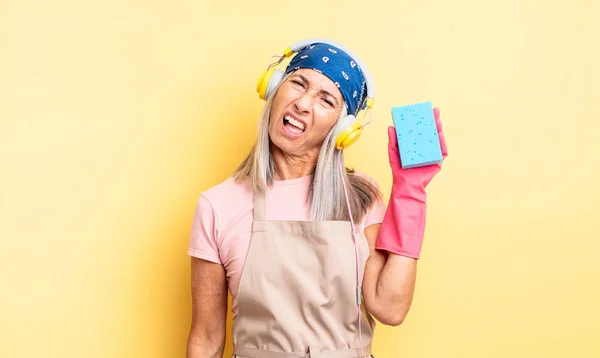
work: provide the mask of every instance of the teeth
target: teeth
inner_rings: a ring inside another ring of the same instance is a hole
[[[300,122],[296,120],[292,117],[288,115],[287,115],[283,118],[291,124],[300,129],[303,130],[305,129],[304,125]]]

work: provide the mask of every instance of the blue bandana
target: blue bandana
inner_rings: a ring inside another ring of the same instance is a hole
[[[345,101],[348,112],[348,114],[356,115],[365,105],[366,87],[365,79],[361,70],[354,60],[344,51],[332,45],[320,43],[314,43],[299,51],[291,60],[286,69],[286,74],[290,73],[301,68],[309,68],[321,73],[331,79],[340,90]]]

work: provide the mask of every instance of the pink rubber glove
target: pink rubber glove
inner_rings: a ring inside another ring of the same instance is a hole
[[[398,142],[395,128],[391,125],[388,129],[389,142],[388,147],[389,160],[393,176],[393,181],[390,198],[387,209],[376,244],[376,249],[383,250],[400,255],[419,259],[424,235],[426,216],[426,187],[433,178],[441,169],[441,163],[416,168],[402,169],[399,155]],[[439,136],[443,160],[447,155],[447,149],[439,116],[439,108],[433,108],[434,116]]]

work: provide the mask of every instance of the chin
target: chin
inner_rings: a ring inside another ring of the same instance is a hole
[[[293,145],[287,138],[280,136],[271,136],[270,140],[271,142],[272,147],[276,148],[280,151],[284,153],[288,153],[292,151],[293,149]]]

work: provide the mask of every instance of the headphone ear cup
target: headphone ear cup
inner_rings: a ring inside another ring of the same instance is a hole
[[[266,70],[262,72],[257,82],[256,87],[256,91],[259,95],[260,98],[260,96],[262,85],[265,81],[265,79],[267,76],[269,72],[269,70]]]
[[[259,94],[259,98],[266,100],[274,90],[277,86],[284,76],[284,72],[274,67],[272,67],[263,72],[257,83],[256,90]]]
[[[259,98],[264,99],[265,99],[266,89],[267,91],[268,84],[275,70],[275,68],[268,68],[267,70],[263,71],[263,72],[259,78],[256,86],[256,90],[259,95]]]
[[[349,115],[344,118],[342,123],[340,126],[340,132],[336,139],[336,149],[345,149],[355,142],[359,138],[362,133],[362,127],[360,123],[354,115]]]
[[[275,90],[277,87],[281,82],[282,81],[285,74],[282,70],[276,69],[273,73],[271,78],[268,84],[265,96],[265,99],[268,99]]]

